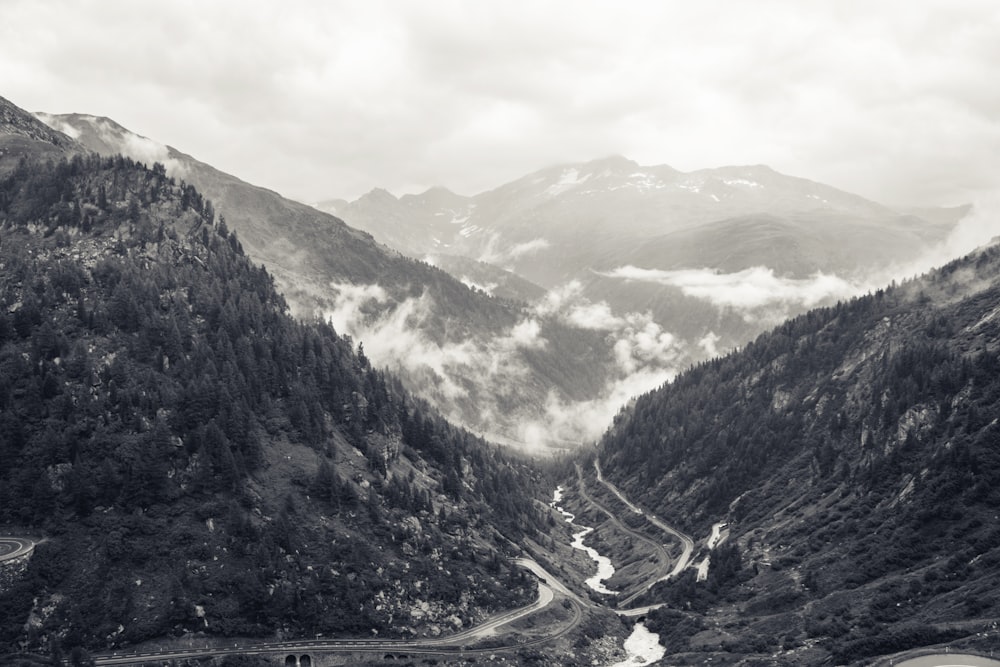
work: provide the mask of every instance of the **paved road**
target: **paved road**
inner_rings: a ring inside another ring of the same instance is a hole
[[[645,512],[628,500],[614,484],[604,479],[598,460],[595,459],[594,464],[598,481],[602,483],[630,508],[635,513],[644,515],[649,521],[665,532],[678,539],[682,544],[682,553],[671,572],[661,577],[658,581],[666,580],[677,575],[688,566],[694,551],[694,542],[692,538],[684,533],[666,524],[654,515]]]
[[[592,604],[589,600],[583,598],[575,593],[567,587],[557,578],[546,570],[538,563],[532,559],[524,558],[519,558],[514,560],[515,563],[530,570],[541,580],[557,591],[583,605],[588,606]]]
[[[363,639],[326,640],[242,644],[234,643],[232,647],[223,646],[156,652],[102,654],[94,657],[95,665],[127,665],[147,662],[224,655],[296,654],[325,651],[405,654],[435,654],[455,652],[470,653],[494,652],[507,648],[517,648],[546,642],[564,635],[577,626],[582,618],[578,597],[570,592],[538,563],[525,557],[513,561],[539,576],[538,598],[530,605],[499,614],[478,625],[457,633],[434,639],[405,640]],[[466,645],[474,643],[492,634],[498,628],[535,613],[550,604],[555,597],[552,587],[568,594],[574,602],[574,616],[570,623],[551,635],[531,642],[524,642],[510,646],[494,646],[483,649],[466,649]]]
[[[105,654],[94,656],[95,664],[101,666],[142,664],[148,662],[222,655],[296,654],[334,651],[416,655],[448,653],[479,654],[543,644],[565,635],[578,625],[582,619],[582,607],[594,605],[571,591],[560,581],[535,561],[521,557],[514,562],[539,576],[538,599],[530,605],[498,615],[475,627],[437,639],[405,640],[353,639],[241,644],[237,642],[231,647],[220,646],[208,648],[122,654]],[[555,597],[553,589],[566,596],[572,604],[573,616],[568,623],[551,634],[541,638],[508,646],[503,645],[480,649],[466,647],[494,633],[497,628],[535,613],[550,604]],[[693,551],[693,540],[651,515],[644,514],[651,522],[665,532],[681,540],[684,550],[673,571],[660,579],[666,579],[686,567]],[[606,486],[634,512],[641,514],[645,513],[633,504],[612,484],[603,479],[599,465],[595,460],[598,480]],[[637,609],[612,611],[624,616],[640,616],[660,605],[654,605]]]
[[[4,536],[6,537],[0,537],[0,562],[21,557],[31,552],[34,547],[34,542],[25,538]]]
[[[895,663],[895,667],[1000,667],[1000,661],[979,656],[963,654],[941,654],[937,655],[924,656]]]
[[[634,530],[627,526],[612,512],[590,496],[587,492],[581,468],[577,465],[578,486],[582,499],[600,510],[609,517],[612,522],[618,529],[634,538],[647,543],[660,554],[658,571],[662,572],[671,564],[671,557],[664,545],[639,532]],[[646,592],[653,585],[651,583],[633,594],[623,599],[618,603],[618,607],[624,607],[631,603],[634,599]],[[641,511],[634,507],[629,501],[619,494],[617,494],[634,512],[641,513]],[[652,582],[662,580],[662,575]]]

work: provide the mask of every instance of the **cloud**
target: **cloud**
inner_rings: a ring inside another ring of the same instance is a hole
[[[517,354],[519,349],[541,349],[547,344],[538,322],[532,319],[523,320],[505,332],[489,340],[466,339],[460,342],[437,343],[429,339],[422,331],[436,316],[433,300],[427,293],[396,303],[391,301],[385,291],[377,285],[357,285],[349,283],[332,283],[329,296],[333,304],[321,314],[340,333],[349,335],[364,344],[366,354],[377,363],[408,376],[423,388],[423,394],[436,403],[445,414],[456,421],[468,423],[468,400],[501,402],[523,382],[529,371]],[[484,403],[477,408],[479,421],[491,421],[498,409]]]
[[[669,163],[686,170],[724,164],[763,163],[892,203],[962,203],[993,185],[1000,161],[1000,96],[993,82],[1000,59],[1000,6],[990,0],[928,0],[916,11],[902,0],[863,4],[824,0],[806,5],[788,0],[712,5],[639,2],[617,5],[563,1],[490,3],[375,1],[334,3],[245,1],[145,3],[7,0],[0,32],[5,54],[0,66],[5,96],[28,109],[102,114],[240,177],[306,201],[357,196],[378,185],[400,193],[442,183],[467,194],[489,189],[546,165],[623,153],[645,164]]]
[[[834,275],[817,272],[805,280],[777,276],[773,269],[761,266],[753,267],[734,273],[724,273],[710,269],[688,269],[672,270],[644,269],[629,265],[617,268],[601,275],[632,281],[648,282],[679,289],[687,296],[707,301],[720,308],[728,308],[738,312],[749,321],[782,319],[795,309],[799,311],[860,294],[865,286],[847,281]]]
[[[719,356],[719,352],[717,345],[722,338],[714,332],[710,331],[697,342],[698,347],[704,351],[707,357],[715,357]]]
[[[68,136],[74,139],[78,139],[82,133],[78,129],[51,114],[43,113],[37,113],[36,116],[43,122],[51,128]]]
[[[555,317],[567,325],[581,329],[607,332],[620,377],[624,378],[652,368],[675,370],[685,355],[684,344],[655,321],[650,312],[641,313],[631,312],[621,316],[615,315],[606,301],[593,302],[584,296],[582,283],[574,280],[550,291],[534,308],[539,317]],[[612,388],[605,393],[613,393]]]
[[[903,265],[895,265],[876,273],[874,280],[887,283],[892,279],[908,278],[925,272],[969,253],[977,248],[988,244],[1000,237],[1000,191],[981,197],[942,242],[931,247],[914,261]]]
[[[653,390],[672,380],[677,375],[675,370],[649,368],[641,370],[610,382],[600,396],[590,400],[570,401],[559,398],[555,392],[550,392],[545,403],[543,418],[523,421],[518,428],[517,439],[534,448],[542,448],[562,445],[571,448],[583,443],[596,441],[610,426],[616,413],[636,397]]]
[[[543,238],[538,238],[517,244],[508,248],[497,248],[501,238],[499,234],[493,234],[486,247],[477,259],[482,262],[502,267],[507,267],[512,263],[526,256],[533,254],[550,247],[550,242]]]
[[[615,315],[607,302],[594,303],[583,297],[584,289],[582,283],[576,279],[549,291],[535,306],[536,313],[545,316],[553,315],[559,317],[568,324],[584,329],[603,331],[615,330],[625,325],[625,320]]]
[[[449,418],[494,439],[534,447],[595,441],[609,426],[612,418],[624,403],[672,378],[683,364],[688,363],[688,347],[656,323],[649,314],[631,313],[615,317],[605,302],[593,303],[582,296],[582,286],[574,282],[556,290],[509,328],[488,339],[470,338],[458,342],[436,343],[421,331],[437,317],[432,298],[426,294],[397,303],[378,285],[331,284],[328,295],[332,305],[321,314],[336,330],[364,344],[366,356],[400,374]],[[555,390],[541,389],[523,352],[545,351],[550,345],[545,329],[555,323],[585,330],[605,332],[607,363],[598,371],[605,374],[605,385],[587,400],[570,400]],[[533,405],[525,397],[539,395],[539,401]]]

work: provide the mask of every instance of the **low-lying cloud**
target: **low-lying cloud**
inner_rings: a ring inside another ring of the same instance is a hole
[[[808,278],[800,279],[779,276],[769,267],[757,266],[732,273],[723,273],[709,268],[669,270],[646,269],[628,265],[601,274],[610,277],[631,281],[648,282],[679,289],[686,296],[707,301],[717,307],[736,311],[747,321],[782,320],[791,313],[854,296],[860,293],[867,286],[845,280],[835,275],[818,272]]]
[[[1000,235],[1000,193],[994,193],[977,201],[943,241],[929,248],[912,262],[888,267],[883,271],[877,272],[872,282],[887,283],[894,279],[904,279],[919,275],[965,255],[982,246],[995,242]]]
[[[550,247],[550,242],[546,239],[541,237],[507,247],[500,247],[500,239],[499,234],[494,234],[490,239],[485,248],[477,258],[478,261],[509,269],[512,263]]]
[[[366,356],[402,375],[417,392],[432,402],[450,419],[495,440],[536,447],[577,444],[598,439],[619,409],[631,399],[670,380],[687,358],[688,346],[657,324],[648,313],[613,314],[607,303],[586,300],[578,282],[554,291],[534,307],[525,310],[519,322],[489,338],[472,338],[459,341],[434,342],[425,332],[437,317],[432,297],[426,294],[395,303],[381,286],[333,283],[328,294],[333,305],[321,314],[337,329],[364,344]],[[605,377],[603,388],[585,400],[571,400],[555,388],[542,386],[524,353],[544,350],[553,343],[546,337],[546,327],[557,322],[580,330],[604,332],[605,349],[594,356],[604,358],[600,371]]]

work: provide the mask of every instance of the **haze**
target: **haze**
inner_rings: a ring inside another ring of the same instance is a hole
[[[506,2],[182,2],[160,3],[3,0],[1,79],[4,95],[33,111],[90,113],[104,116],[253,182],[306,202],[335,197],[353,198],[376,186],[400,194],[440,184],[467,195],[479,192],[548,165],[621,153],[644,164],[669,164],[683,171],[727,164],[767,164],[780,171],[817,180],[890,204],[955,205],[993,191],[1000,160],[1000,89],[994,84],[1000,61],[1000,6],[992,2],[717,2],[708,3]]]

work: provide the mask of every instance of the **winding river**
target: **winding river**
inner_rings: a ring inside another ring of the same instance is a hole
[[[574,548],[585,551],[597,564],[597,573],[586,580],[585,584],[593,590],[603,594],[615,595],[619,593],[604,586],[603,581],[613,576],[615,571],[610,559],[602,555],[595,549],[584,544],[585,537],[595,528],[574,524],[575,515],[567,511],[560,506],[563,494],[563,486],[558,486],[555,491],[550,505],[564,516],[566,522],[576,525],[581,530],[574,534],[574,538],[571,544]]]
[[[603,581],[613,576],[615,570],[609,558],[602,555],[595,549],[584,544],[585,537],[595,529],[574,524],[575,515],[567,511],[559,505],[563,496],[563,486],[558,486],[555,491],[550,505],[562,515],[568,523],[575,525],[580,531],[574,534],[574,538],[571,544],[574,548],[585,551],[597,564],[597,573],[585,581],[587,586],[600,593],[614,595],[618,593],[604,586]],[[659,635],[648,630],[642,622],[635,625],[631,634],[623,643],[627,656],[625,660],[616,663],[610,667],[632,667],[649,664],[662,658],[667,651],[659,642]]]

